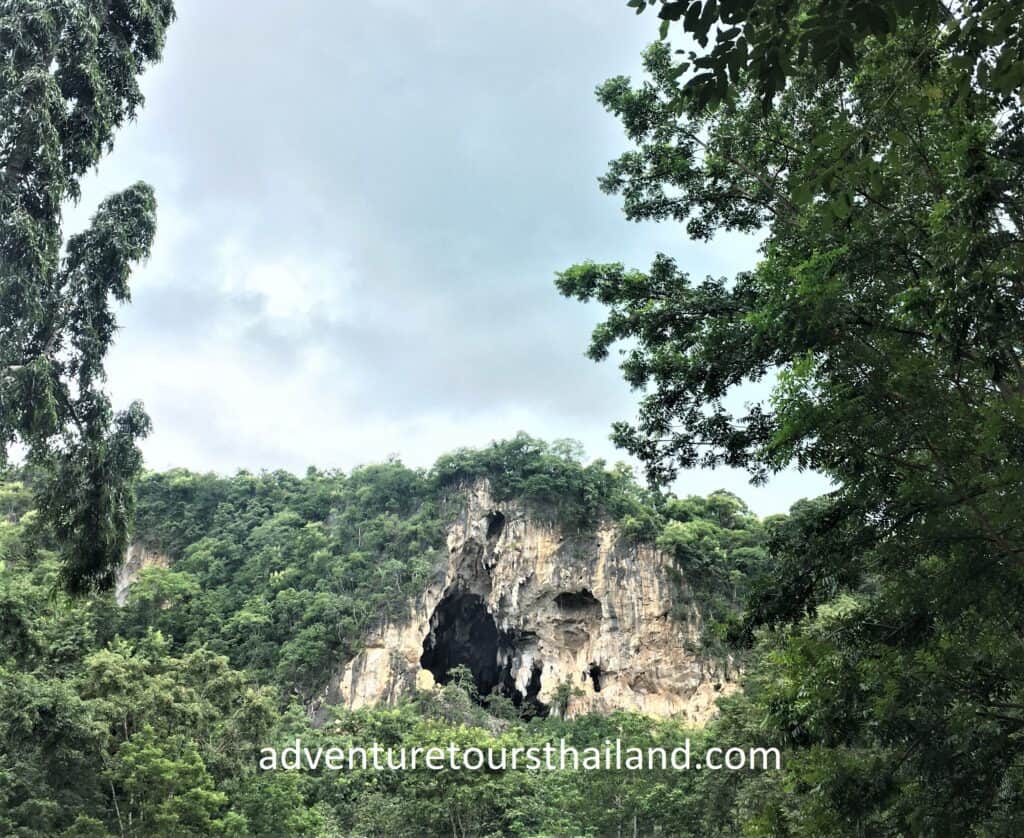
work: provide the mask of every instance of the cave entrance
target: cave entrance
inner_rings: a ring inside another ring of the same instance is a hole
[[[488,514],[487,519],[487,527],[486,536],[487,540],[492,542],[497,540],[501,535],[504,529],[506,522],[506,518],[504,514],[499,511],[495,511]]]
[[[600,615],[601,603],[587,588],[583,588],[578,591],[568,591],[560,593],[555,597],[555,603],[561,609],[570,612],[582,612],[595,611]]]
[[[437,605],[432,622],[433,629],[424,642],[420,664],[432,673],[437,683],[446,684],[450,681],[450,671],[457,666],[465,666],[471,671],[480,696],[488,696],[503,680],[503,663],[499,663],[499,655],[504,661],[509,650],[482,598],[476,594],[458,593],[446,597]]]
[[[540,662],[534,662],[525,696],[515,685],[512,673],[513,662],[516,658],[516,634],[499,630],[482,597],[472,593],[454,592],[445,596],[438,605],[431,620],[432,629],[425,639],[420,664],[433,675],[436,683],[446,684],[451,681],[451,669],[463,665],[470,670],[481,702],[485,704],[492,694],[505,696],[526,715],[547,715],[547,708],[538,698],[543,667]]]

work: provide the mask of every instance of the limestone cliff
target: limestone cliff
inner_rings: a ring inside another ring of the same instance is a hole
[[[456,516],[447,533],[448,561],[398,620],[382,622],[368,637],[364,651],[338,668],[312,712],[325,702],[356,708],[394,701],[416,689],[431,689],[454,665],[468,665],[482,694],[494,690],[544,711],[561,683],[569,682],[583,692],[569,704],[568,715],[626,709],[656,716],[677,716],[699,725],[713,715],[715,699],[737,687],[724,667],[694,654],[702,625],[695,609],[683,620],[670,616],[674,598],[668,557],[650,546],[638,545],[608,524],[589,535],[570,534],[532,514],[520,503],[496,503],[485,480],[471,486],[455,500]]]

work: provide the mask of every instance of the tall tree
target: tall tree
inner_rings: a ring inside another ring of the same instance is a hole
[[[769,97],[755,66],[741,65],[717,101],[684,84],[670,47],[663,41],[645,54],[649,79],[637,88],[619,77],[600,87],[599,98],[622,121],[635,148],[613,162],[601,186],[623,196],[627,218],[682,221],[692,239],[709,240],[720,229],[762,234],[761,261],[734,278],[693,281],[670,257],[659,254],[649,272],[584,262],[562,273],[556,282],[564,294],[609,305],[609,318],[595,329],[589,355],[601,360],[621,338],[630,341],[622,366],[627,381],[645,391],[637,423],[616,425],[615,439],[646,462],[655,481],[670,479],[680,468],[721,463],[749,468],[757,480],[793,464],[826,473],[839,487],[827,499],[801,506],[774,539],[775,572],[752,598],[741,637],[748,640],[765,625],[779,632],[761,708],[782,742],[801,751],[789,781],[803,796],[783,814],[787,829],[803,834],[881,834],[985,830],[1009,834],[1022,823],[1021,738],[1024,726],[1024,525],[1018,512],[1024,486],[1024,120],[1019,88],[1023,65],[1016,57],[1024,11],[1014,4],[977,4],[957,11],[957,32],[988,32],[978,61],[993,61],[1006,72],[997,79],[951,47],[946,18],[897,19],[888,36],[853,39],[849,59],[836,66],[815,61],[781,23],[788,83]],[[728,398],[747,382],[775,375],[771,396],[734,414]],[[797,29],[825,8],[822,3],[747,4],[754,8],[790,6]],[[897,11],[909,4],[837,4],[836,37],[846,37],[842,15],[870,5]]]
[[[149,431],[149,421],[139,402],[116,414],[102,388],[104,358],[116,331],[113,304],[128,301],[131,265],[148,256],[155,232],[155,201],[151,188],[140,182],[102,201],[87,231],[62,240],[62,204],[79,198],[79,180],[112,146],[114,133],[143,103],[137,77],[161,55],[166,28],[174,18],[173,0],[7,0],[0,4],[0,467],[5,464],[15,444],[25,447],[29,462],[44,467],[37,502],[62,544],[65,587],[75,592],[109,587],[125,545],[131,508],[130,480],[142,463],[135,442]]]

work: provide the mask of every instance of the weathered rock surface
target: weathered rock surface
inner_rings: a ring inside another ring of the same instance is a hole
[[[148,567],[159,567],[166,568],[170,566],[170,558],[162,552],[152,549],[137,541],[130,544],[123,561],[117,572],[115,582],[115,600],[120,607],[125,604],[131,586],[137,579],[142,570]]]
[[[675,716],[700,725],[714,714],[716,698],[738,686],[721,665],[694,654],[701,628],[700,616],[694,609],[684,621],[672,617],[673,585],[668,573],[669,558],[650,546],[637,545],[608,524],[591,535],[570,534],[537,518],[518,503],[495,503],[485,481],[467,488],[460,513],[448,531],[448,560],[419,597],[409,603],[405,616],[379,625],[367,639],[365,650],[337,669],[312,714],[325,702],[355,708],[393,702],[417,689],[428,689],[444,679],[449,668],[462,663],[471,669],[481,692],[499,691],[519,703],[532,702],[540,709],[551,704],[556,689],[566,681],[583,692],[570,700],[568,715],[624,709],[661,717]]]

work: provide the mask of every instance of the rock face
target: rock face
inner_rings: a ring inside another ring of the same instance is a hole
[[[579,690],[569,701],[567,715],[623,709],[702,724],[715,713],[715,700],[738,686],[721,665],[693,654],[702,627],[696,609],[683,622],[669,615],[674,601],[667,556],[649,546],[637,545],[606,524],[590,535],[570,535],[530,514],[520,503],[495,503],[485,480],[467,488],[457,518],[447,531],[448,560],[400,619],[382,623],[368,636],[365,650],[336,670],[312,714],[318,717],[321,704],[343,704],[351,709],[396,701],[399,697],[446,682],[450,667],[468,666],[482,695],[496,691],[546,713],[559,686],[566,683]]]
[[[123,606],[127,600],[130,587],[135,582],[142,570],[148,567],[159,567],[166,568],[170,566],[170,560],[168,556],[156,550],[151,549],[139,542],[132,542],[126,552],[124,560],[118,569],[115,582],[115,598],[118,605]]]

